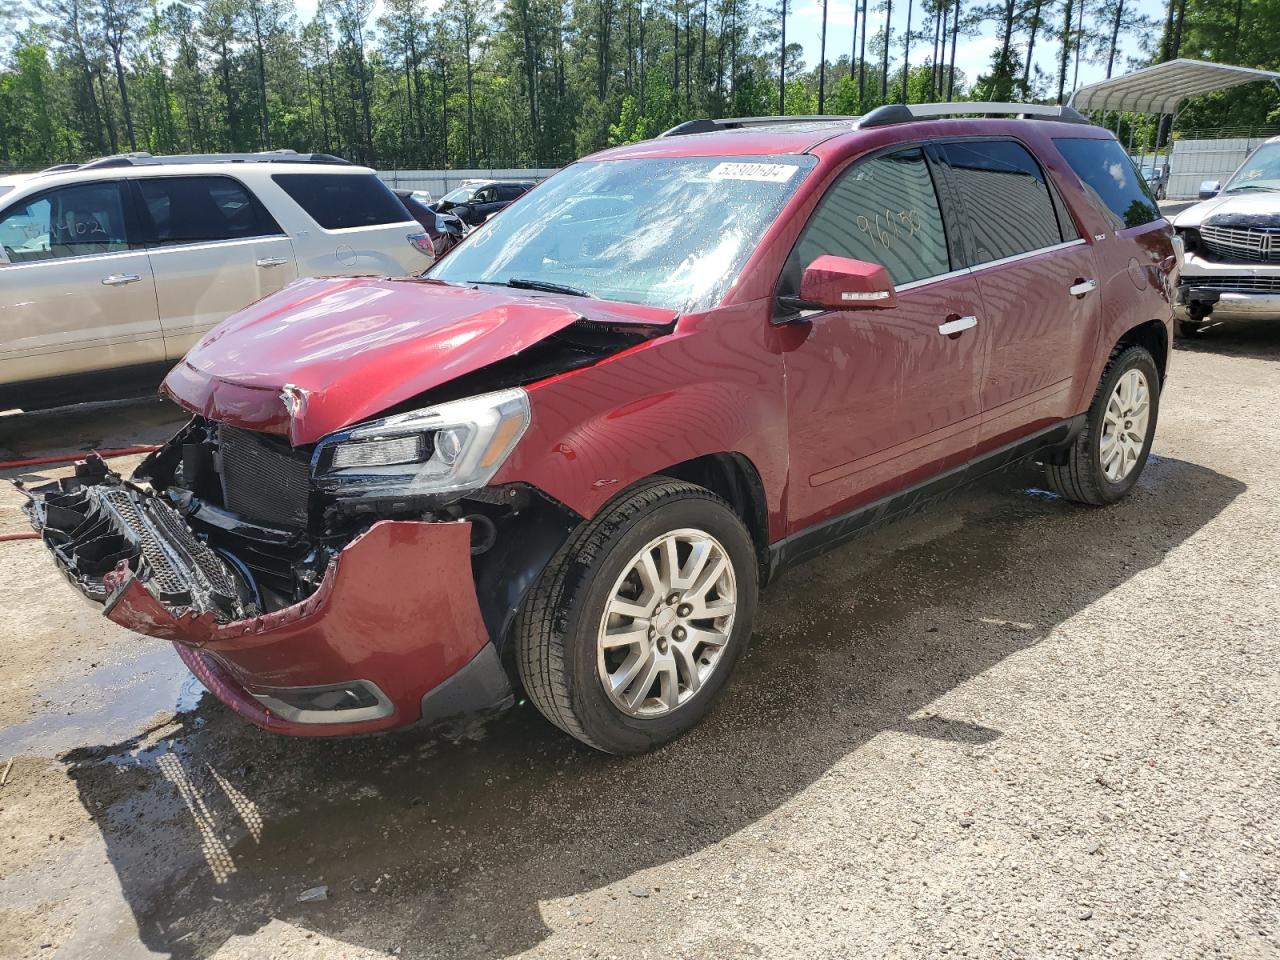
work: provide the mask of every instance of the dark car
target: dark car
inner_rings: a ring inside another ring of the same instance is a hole
[[[431,254],[438,258],[458,244],[467,232],[467,227],[458,217],[450,213],[438,213],[432,205],[428,195],[424,195],[408,190],[393,191],[413,217],[422,225],[431,245]]]
[[[171,641],[202,683],[239,714],[271,731],[312,736],[373,732],[512,703],[517,689],[567,734],[613,754],[643,751],[690,730],[713,705],[749,642],[759,589],[783,571],[1009,463],[1035,459],[1064,500],[1111,505],[1133,490],[1150,453],[1171,344],[1174,232],[1114,136],[1067,108],[971,103],[882,107],[861,118],[696,121],[653,141],[617,147],[569,165],[416,279],[306,279],[243,310],[205,337],[168,376],[163,388],[193,419],[127,481],[91,457],[72,478],[32,490],[26,510],[70,580],[125,628]],[[1014,112],[1029,119],[962,116]]]
[[[432,205],[435,210],[454,214],[471,226],[477,226],[537,185],[535,181],[470,181],[469,182],[447,193]]]

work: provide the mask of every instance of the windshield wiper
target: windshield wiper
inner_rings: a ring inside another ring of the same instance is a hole
[[[514,288],[556,293],[595,299],[594,295],[584,290],[570,286],[547,281],[513,277],[506,280],[506,285]]]
[[[1225,193],[1240,192],[1255,190],[1269,192],[1280,192],[1280,188],[1254,184],[1249,184],[1231,188],[1224,191]]]
[[[510,278],[505,281],[493,281],[470,280],[462,282],[468,285],[478,285],[501,286],[562,294],[593,299],[599,299],[594,295],[581,289],[548,281],[520,278]]]

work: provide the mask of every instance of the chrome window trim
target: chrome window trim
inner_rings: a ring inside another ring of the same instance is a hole
[[[973,268],[965,267],[942,274],[909,282],[895,286],[896,292],[902,292],[966,275],[971,274]]]
[[[989,268],[1004,265],[1044,254],[1045,254],[1087,243],[1082,237],[1074,240],[1039,248],[1003,258],[971,265],[969,270],[976,272]]]
[[[1086,242],[1082,237],[1074,240],[1052,245],[1004,258],[954,270],[946,273],[901,284],[894,287],[897,292],[903,292],[966,275],[971,275],[988,268],[1004,265],[1032,257],[1085,244]]]

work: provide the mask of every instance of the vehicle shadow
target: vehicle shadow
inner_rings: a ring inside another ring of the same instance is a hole
[[[1214,323],[1195,335],[1178,337],[1175,342],[1176,350],[1275,361],[1280,361],[1280,321],[1239,321],[1229,321]]]
[[[1003,732],[936,714],[929,705],[950,690],[1044,639],[1055,627],[1162,559],[1226,508],[1245,485],[1194,463],[1159,458],[1125,503],[1101,510],[1076,507],[1038,489],[1040,472],[1028,467],[1006,472],[957,496],[947,506],[896,525],[788,574],[766,593],[750,652],[718,710],[695,733],[648,756],[621,759],[594,753],[555,731],[527,706],[446,736],[421,732],[342,742],[276,739],[249,728],[207,697],[197,713],[128,743],[76,750],[62,758],[97,826],[146,948],[182,960],[211,958],[233,936],[251,935],[275,919],[361,947],[400,951],[404,956],[495,957],[527,951],[548,936],[542,904],[615,884],[625,898],[638,872],[698,853],[772,813],[877,734],[888,731],[961,742],[977,750]],[[331,893],[327,902],[297,903],[298,893],[323,882]]]

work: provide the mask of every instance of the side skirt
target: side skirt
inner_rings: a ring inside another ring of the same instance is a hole
[[[1073,441],[1085,424],[1086,415],[1080,414],[910,487],[847,513],[825,520],[770,545],[767,583],[771,582],[784,569],[809,560],[852,539],[922,510],[973,481],[1026,459],[1065,447]]]

